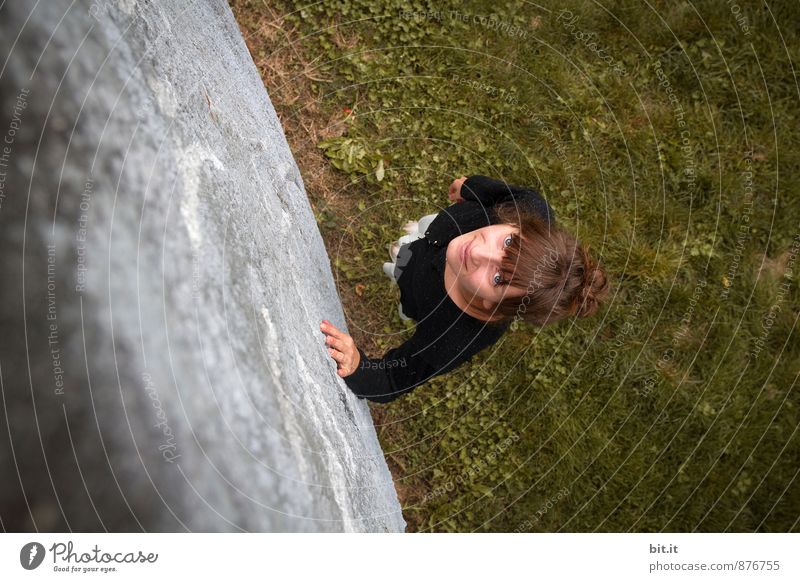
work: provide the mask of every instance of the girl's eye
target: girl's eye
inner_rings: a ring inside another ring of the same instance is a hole
[[[498,286],[503,281],[502,279],[502,275],[498,272],[494,275],[493,280],[493,284],[494,286]],[[513,240],[513,235],[510,234],[504,241],[506,247],[507,247],[512,243],[507,241]]]

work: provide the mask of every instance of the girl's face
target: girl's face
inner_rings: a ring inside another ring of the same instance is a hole
[[[480,308],[482,299],[484,309],[490,309],[495,304],[501,301],[505,295],[523,295],[524,291],[500,283],[505,278],[500,270],[501,261],[505,253],[505,249],[510,243],[513,237],[517,237],[519,233],[518,227],[508,224],[499,224],[484,227],[461,235],[451,240],[446,250],[446,260],[455,278],[455,282],[463,298],[472,305],[475,301]]]

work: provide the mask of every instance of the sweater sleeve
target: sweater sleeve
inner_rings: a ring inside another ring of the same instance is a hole
[[[423,335],[418,328],[414,335],[399,347],[391,349],[381,358],[370,358],[358,347],[361,358],[358,370],[343,379],[347,385],[358,397],[381,403],[388,403],[409,392],[434,377],[449,371],[449,367],[436,367],[425,360],[421,352],[425,347],[422,343]]]
[[[554,222],[555,214],[540,193],[534,189],[517,186],[482,175],[473,175],[463,182],[461,195],[464,200],[470,200],[478,202],[487,208],[499,204],[508,202],[517,204],[521,207],[533,211],[549,222]]]

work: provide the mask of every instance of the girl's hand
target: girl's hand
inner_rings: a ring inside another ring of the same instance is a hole
[[[346,377],[353,373],[358,367],[360,363],[360,354],[351,336],[339,330],[332,324],[326,320],[323,320],[320,326],[321,331],[326,335],[325,341],[328,346],[328,354],[338,363],[338,368],[337,372],[340,377]]]
[[[464,182],[467,179],[466,176],[462,176],[462,177],[455,179],[451,184],[449,188],[449,199],[454,202],[460,202],[464,200],[461,196],[461,188]]]

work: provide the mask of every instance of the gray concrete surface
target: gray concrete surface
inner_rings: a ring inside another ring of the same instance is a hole
[[[0,257],[0,383],[2,410],[0,417],[0,528],[9,531],[404,531],[405,521],[366,404],[350,393],[325,350],[318,324],[323,317],[346,329],[328,258],[298,171],[273,108],[229,7],[222,0],[82,2],[73,2],[10,2],[0,8]]]

